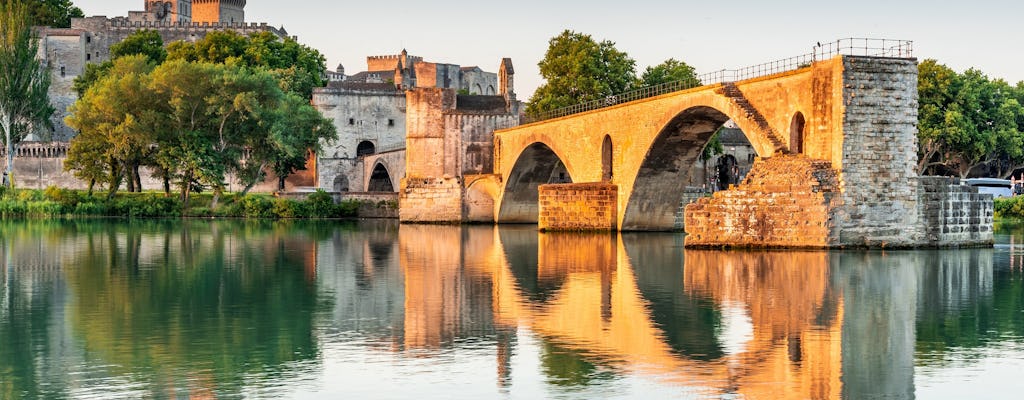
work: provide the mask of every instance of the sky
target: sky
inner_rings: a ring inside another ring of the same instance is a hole
[[[246,22],[263,22],[284,28],[300,42],[324,53],[331,71],[341,62],[349,75],[366,69],[365,56],[397,54],[404,48],[427,61],[479,67],[495,73],[503,56],[511,58],[515,69],[515,86],[519,99],[526,100],[543,81],[536,64],[543,58],[549,39],[567,29],[592,35],[596,40],[609,40],[637,61],[638,73],[671,57],[694,66],[699,73],[738,68],[809,53],[816,43],[851,37],[914,40],[914,56],[920,59],[933,58],[960,72],[970,67],[1013,83],[1024,80],[1024,52],[1017,50],[1024,31],[1020,18],[1024,2],[1004,0],[955,1],[937,0],[867,0],[838,2],[795,0],[670,1],[640,0],[610,0],[428,1],[249,0],[246,7]],[[125,16],[129,10],[143,10],[144,0],[72,0],[88,15]]]

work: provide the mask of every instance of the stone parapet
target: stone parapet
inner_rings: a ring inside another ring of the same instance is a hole
[[[540,231],[617,231],[617,205],[618,189],[616,185],[608,183],[579,183],[577,184],[556,184],[540,185],[539,190],[539,218],[538,223]]]
[[[925,233],[922,245],[930,247],[957,247],[990,246],[994,243],[993,225],[994,213],[992,194],[979,194],[976,188],[965,185],[957,178],[937,177],[922,177],[917,179],[918,201],[918,213],[920,217],[921,231]]]

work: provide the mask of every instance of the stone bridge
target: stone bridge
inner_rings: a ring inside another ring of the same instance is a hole
[[[902,247],[991,244],[992,202],[956,182],[921,178],[914,173],[917,156],[917,62],[910,58],[838,56],[791,71],[732,83],[709,85],[495,132],[495,173],[499,179],[495,219],[500,223],[539,223],[541,229],[605,229],[633,231],[673,230],[690,170],[715,132],[730,118],[742,129],[760,157],[744,184],[686,207],[687,246],[828,247]]]

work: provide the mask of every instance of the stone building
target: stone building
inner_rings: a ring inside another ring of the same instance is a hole
[[[428,124],[432,133],[450,138],[426,144],[437,158],[426,162],[449,162],[444,173],[452,177],[478,173],[490,173],[492,162],[493,130],[518,125],[521,107],[513,92],[511,60],[503,59],[500,74],[486,72],[477,67],[462,67],[458,65],[428,62],[403,50],[399,55],[367,56],[367,70],[351,75],[345,75],[343,66],[339,65],[338,70],[328,72],[329,82],[326,87],[314,89],[313,105],[335,124],[340,139],[327,145],[323,154],[317,161],[318,187],[333,192],[397,192],[398,184],[410,170],[423,165],[406,166],[408,142],[420,139],[416,132],[424,132],[418,124]],[[506,78],[499,86],[499,75]]]

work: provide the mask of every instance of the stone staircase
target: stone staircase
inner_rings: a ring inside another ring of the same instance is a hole
[[[758,159],[742,183],[686,206],[685,229],[688,234],[685,240],[688,247],[789,247],[822,248],[834,246],[837,238],[832,232],[834,215],[840,201],[840,193],[838,177],[828,161],[814,160],[802,155],[780,154],[767,159]]]
[[[771,127],[765,118],[746,98],[738,87],[733,83],[724,83],[718,92],[729,99],[736,105],[745,112],[744,117],[754,122],[759,129],[769,140],[772,143],[775,153],[780,153],[788,154],[789,150],[786,143]]]

